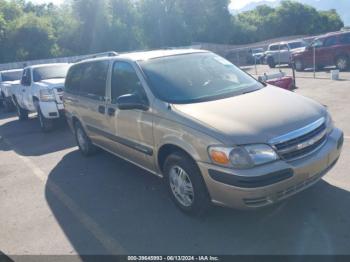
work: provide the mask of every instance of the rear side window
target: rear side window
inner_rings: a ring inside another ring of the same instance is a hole
[[[288,45],[287,45],[283,44],[285,45],[280,45],[280,50],[288,50],[288,48],[289,50]]]
[[[10,71],[1,73],[1,78],[3,82],[10,81],[15,81],[20,80],[23,74],[23,71],[21,70],[19,71]]]
[[[100,100],[104,100],[106,91],[106,83],[109,65],[109,61],[99,61],[86,64],[81,78],[80,85],[80,93],[93,99]]]
[[[85,64],[80,64],[82,65],[72,66],[68,73],[65,86],[65,92],[71,93],[74,94],[78,94],[80,90],[80,86],[81,80],[84,70],[84,68]]]
[[[350,32],[349,34],[345,34],[341,36],[340,37],[340,43],[343,44],[350,44]]]
[[[294,49],[303,47],[306,45],[302,42],[291,42],[293,43],[289,43],[290,49]]]
[[[333,46],[337,44],[337,37],[330,37],[326,39],[324,43],[324,46],[327,47]]]

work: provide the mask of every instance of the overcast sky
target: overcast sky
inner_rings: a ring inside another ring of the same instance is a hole
[[[231,0],[231,2],[232,2],[230,7],[233,9],[240,9],[249,3],[254,2],[258,2],[262,0]],[[32,2],[37,3],[44,3],[53,2],[55,4],[59,4],[63,2],[63,0],[31,0]],[[267,0],[270,1],[276,1],[274,0]]]

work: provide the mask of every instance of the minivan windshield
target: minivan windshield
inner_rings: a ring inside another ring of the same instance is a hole
[[[177,104],[183,104],[203,102],[226,98],[243,94],[261,89],[263,85],[225,59],[212,53],[206,53],[196,53],[164,57],[138,62],[141,68],[145,74],[152,92],[160,99],[166,102]]]
[[[65,78],[67,74],[69,67],[70,66],[65,64],[63,65],[54,65],[36,68],[33,71],[33,78],[34,82],[39,82],[43,80],[54,79],[61,78]]]
[[[16,81],[21,79],[23,72],[23,70],[20,70],[16,71],[10,71],[1,73],[1,78],[3,82],[12,81]]]

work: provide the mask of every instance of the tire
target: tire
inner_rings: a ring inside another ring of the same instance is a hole
[[[302,60],[300,59],[296,59],[294,63],[295,67],[295,70],[299,72],[300,72],[304,71],[305,67],[305,66]]]
[[[321,64],[316,64],[316,70],[318,71],[320,71],[324,70],[325,66]]]
[[[343,71],[349,68],[349,58],[347,56],[343,55],[338,57],[337,56],[336,63],[336,67],[341,71]]]
[[[164,164],[163,170],[170,196],[176,205],[178,207],[185,213],[191,215],[200,216],[206,213],[210,206],[210,197],[200,171],[196,163],[185,154],[180,152],[175,152],[168,156]],[[185,193],[185,187],[189,191]]]
[[[54,126],[54,121],[51,119],[47,119],[43,114],[40,108],[40,106],[37,111],[38,111],[38,117],[41,130],[46,133],[52,131]]]
[[[23,121],[28,120],[28,113],[30,113],[26,110],[22,108],[17,104],[19,103],[16,103],[17,114],[19,118],[20,121]]]
[[[268,57],[267,59],[267,63],[270,68],[275,68],[276,66],[276,64],[273,57]]]
[[[5,112],[13,112],[15,107],[13,104],[13,102],[8,98],[4,98],[3,103]]]
[[[75,125],[75,137],[80,151],[83,155],[87,157],[92,155],[96,153],[97,149],[96,146],[93,145],[90,138],[87,135],[84,129],[80,123],[81,122],[76,122]]]

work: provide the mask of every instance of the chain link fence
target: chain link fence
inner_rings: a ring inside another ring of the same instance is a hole
[[[338,80],[339,79],[346,80],[350,80],[349,64],[350,64],[349,58],[345,57],[333,57],[315,47],[306,46],[302,47],[298,50],[296,49],[291,52],[288,48],[282,47],[272,51],[268,51],[266,46],[253,46],[253,47],[228,50],[224,56],[228,60],[244,70],[255,76],[261,76],[265,74],[274,73],[281,71],[287,75],[292,76],[297,79],[300,78],[328,79]],[[292,56],[292,52],[300,52],[299,56]],[[286,44],[280,43],[281,46]]]

